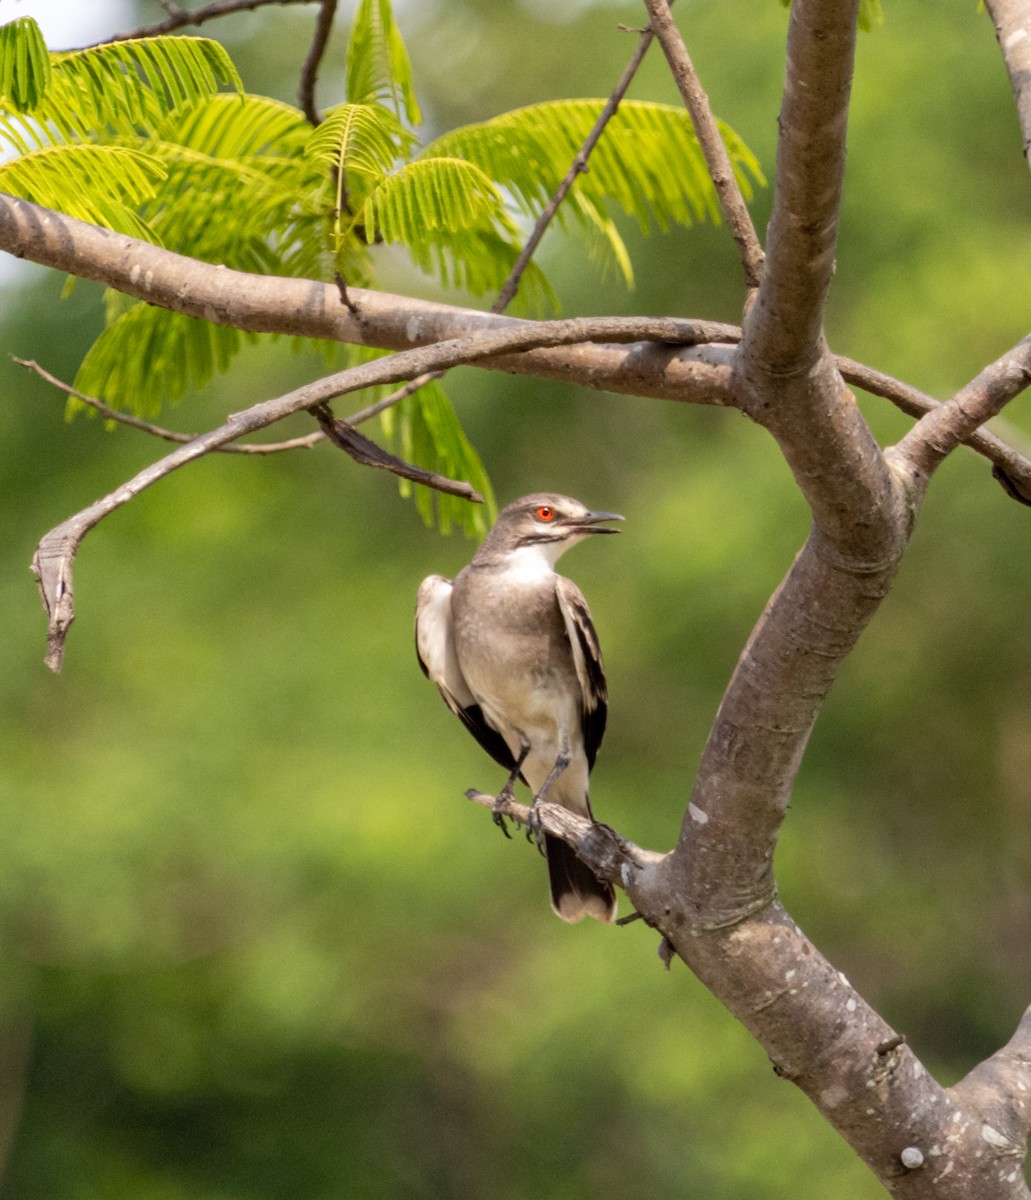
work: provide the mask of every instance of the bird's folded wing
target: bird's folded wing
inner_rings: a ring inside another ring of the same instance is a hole
[[[589,608],[581,591],[572,581],[562,576],[556,576],[556,595],[571,647],[575,668],[583,699],[583,735],[588,764],[592,767],[605,730],[607,710],[607,689],[600,646]]]
[[[459,717],[479,744],[507,771],[515,766],[515,759],[503,737],[488,724],[461,670],[455,646],[454,629],[451,605],[452,583],[437,574],[425,579],[419,588],[415,618],[416,654],[423,672],[437,687],[448,708]]]

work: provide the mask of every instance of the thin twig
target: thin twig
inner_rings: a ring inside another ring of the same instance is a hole
[[[636,47],[626,67],[566,174],[538,217],[534,227],[490,310],[497,314],[502,313],[515,297],[523,274],[560,206],[579,175],[586,169],[588,160],[609,123],[615,115],[654,38],[651,28],[642,31]]]
[[[176,444],[186,444],[197,439],[198,434],[174,431],[142,420],[124,412],[110,407],[101,400],[83,393],[54,376],[34,360],[27,360],[11,354],[12,361],[34,372],[53,387],[89,406],[105,418]],[[216,452],[225,454],[266,455],[297,449],[309,449],[323,440],[325,435],[321,431],[280,442],[260,444],[235,444],[218,447]]]
[[[683,39],[671,15],[669,0],[644,0],[650,16],[650,27],[661,44],[674,79],[690,115],[713,182],[724,218],[738,248],[747,286],[751,289],[758,286],[761,278],[764,255],[708,99],[695,70]]]
[[[992,463],[994,477],[1012,498],[1026,505],[1031,497],[1031,448],[1022,432],[1000,418],[995,418],[996,428],[1003,436],[982,427],[963,439],[965,445]],[[849,384],[888,401],[907,415],[920,419],[942,407],[941,402],[901,381],[848,358],[837,355],[834,360],[837,368]]]
[[[466,482],[453,480],[438,473],[419,468],[395,456],[361,433],[350,423],[335,417],[327,401],[312,407],[311,411],[327,438],[359,464],[388,471],[400,477],[444,493],[450,494],[475,503],[483,503],[483,496]]]
[[[299,89],[299,104],[307,119],[313,126],[319,125],[322,119],[315,104],[315,90],[319,69],[327,47],[337,7],[337,0],[321,0],[319,12],[311,46],[302,68]]]
[[[215,19],[272,5],[287,6],[315,3],[319,0],[217,0],[215,2],[193,11],[182,9],[175,5],[163,5],[170,14],[166,20],[107,37],[104,42],[115,42],[159,36],[187,27],[199,27]]]

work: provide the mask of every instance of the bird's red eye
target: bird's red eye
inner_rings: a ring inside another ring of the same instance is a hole
[[[554,520],[555,514],[554,510],[551,506],[545,505],[541,505],[536,508],[536,515],[537,519],[543,522],[550,522]]]

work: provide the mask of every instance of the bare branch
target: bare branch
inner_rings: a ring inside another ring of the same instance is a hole
[[[1023,504],[1031,504],[1031,448],[1020,430],[999,421],[996,427],[1006,438],[984,429],[978,429],[964,438],[963,443],[993,464],[993,474],[1010,496]],[[903,412],[918,419],[941,408],[941,403],[918,389],[846,357],[836,356],[834,362],[845,381],[871,394],[888,400]]]
[[[491,308],[492,313],[503,313],[517,293],[521,278],[564,199],[580,174],[586,169],[588,160],[607,126],[616,113],[655,36],[649,28],[642,32],[631,58],[570,167],[539,216],[529,236]]]
[[[106,419],[114,421],[169,442],[185,444],[193,441],[200,435],[169,430],[110,407],[98,399],[85,394],[57,378],[33,360],[27,360],[11,354],[12,361],[31,370],[55,388],[91,407]],[[297,449],[309,449],[324,439],[325,434],[318,432],[276,443],[229,445],[218,447],[216,452],[228,454],[265,455]]]
[[[336,285],[307,280],[250,274],[202,262],[120,234],[115,234],[0,192],[0,250],[94,281],[170,310],[248,331],[284,333],[391,349],[406,349],[490,329],[535,327],[535,322],[354,288],[348,290],[358,311],[342,306]],[[526,354],[500,355],[479,365],[492,369],[570,382],[599,390],[719,405],[731,403],[729,363],[708,361],[703,343],[722,341],[736,327],[707,322],[693,322],[696,335],[687,351],[653,345],[628,348],[600,344],[530,351]]]
[[[986,7],[993,21],[1013,92],[1023,141],[1023,155],[1031,167],[1031,0],[985,0]]]
[[[174,5],[165,6],[170,15],[166,20],[146,26],[142,26],[126,32],[115,34],[104,40],[108,42],[121,41],[152,37],[174,32],[179,29],[190,27],[199,27],[213,20],[243,12],[248,12],[271,5],[288,6],[317,3],[319,0],[218,0],[195,10],[187,10]]]
[[[787,51],[787,71],[780,119],[773,209],[767,237],[766,259],[760,291],[744,327],[747,355],[769,375],[781,378],[806,373],[823,353],[822,330],[824,307],[833,272],[844,173],[846,130],[853,69],[858,0],[795,0],[790,9]]]
[[[314,406],[311,410],[327,438],[359,464],[388,471],[400,477],[444,493],[455,495],[474,503],[483,503],[483,496],[465,482],[452,480],[437,473],[419,468],[391,454],[362,434],[351,423],[336,418],[326,402]]]
[[[575,318],[570,320],[541,323],[526,322],[493,331],[484,331],[411,350],[346,369],[230,416],[225,424],[197,438],[144,469],[126,483],[49,532],[39,543],[32,565],[49,618],[47,666],[60,671],[67,632],[74,619],[72,565],[83,537],[98,523],[148,487],[175,470],[223,446],[301,410],[308,409],[351,391],[414,377],[426,371],[447,369],[459,364],[543,345],[559,345],[624,336],[648,337],[666,342],[692,339],[697,331],[690,322],[671,320]],[[636,333],[628,335],[630,325]]]
[[[1000,412],[1004,406],[1031,383],[1031,334],[988,366],[949,400],[922,418],[894,448],[893,458],[912,472],[916,487],[925,488],[930,477],[943,460],[962,442],[967,440],[980,426]]]
[[[707,97],[698,78],[683,40],[670,12],[670,0],[644,0],[650,16],[650,28],[659,39],[676,83],[690,115],[714,184],[724,218],[738,248],[748,288],[757,288],[763,271],[763,251],[755,231]]]
[[[995,1122],[990,1128],[999,1135],[995,1140],[990,1133],[986,1140],[1005,1150],[1005,1142],[1009,1142],[1014,1157],[1022,1158],[1026,1141],[1031,1130],[1031,1007],[1024,1012],[1014,1035],[999,1051],[977,1066],[950,1091],[962,1103],[976,1108]]]
[[[315,127],[322,122],[315,101],[315,90],[319,69],[328,44],[337,7],[337,0],[321,0],[317,21],[312,43],[302,68],[299,90],[299,105],[310,123]]]
[[[659,865],[667,856],[663,854],[644,849],[625,839],[608,826],[593,821],[559,805],[543,801],[535,806],[535,815],[542,830],[563,839],[601,876],[622,887],[626,871]],[[470,789],[464,795],[473,802],[504,814],[521,826],[528,826],[531,809],[507,796],[499,802],[495,796]]]
[[[736,395],[743,409],[775,436],[811,509],[817,526],[839,555],[855,559],[857,565],[891,559],[900,551],[899,530],[904,521],[901,479],[894,478],[827,350],[822,331],[824,306],[833,270],[845,157],[845,138],[855,42],[857,0],[795,0],[789,12],[788,67],[781,115],[774,200],[763,277],[754,303],[746,315],[735,377]]]

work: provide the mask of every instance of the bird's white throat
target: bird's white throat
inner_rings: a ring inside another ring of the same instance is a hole
[[[554,563],[569,544],[559,541],[551,543],[537,543],[519,547],[505,555],[505,563],[502,569],[506,578],[513,583],[531,583],[545,580],[554,574]]]

